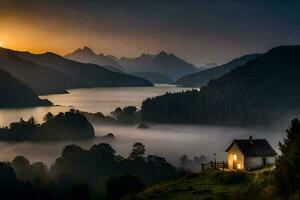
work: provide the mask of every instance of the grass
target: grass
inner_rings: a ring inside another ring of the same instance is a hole
[[[201,173],[195,174],[191,174],[182,178],[162,184],[152,186],[147,188],[146,190],[139,194],[134,196],[129,196],[123,199],[130,200],[223,200],[230,199],[234,196],[235,192],[246,186],[250,183],[254,176],[254,175],[246,173],[238,172],[223,172],[215,170],[208,170]]]

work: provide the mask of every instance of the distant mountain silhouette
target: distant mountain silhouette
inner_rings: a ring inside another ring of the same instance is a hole
[[[96,54],[88,47],[84,47],[73,52],[65,56],[66,58],[80,62],[97,64],[107,68],[107,69],[115,71],[121,71],[132,74],[149,72],[152,73],[160,74],[173,80],[172,82],[185,75],[193,73],[199,71],[199,68],[177,57],[173,54],[169,54],[163,51],[156,55],[146,54],[145,53],[138,57],[134,58],[128,58],[124,57],[120,58],[110,55]]]
[[[160,53],[156,55],[144,54],[136,58],[124,58],[126,57],[120,58],[118,62],[129,72],[133,73],[144,72],[150,72],[164,75],[173,80],[176,80],[181,77],[185,75],[197,72],[199,69],[195,66],[177,57],[173,54],[167,54],[166,52],[162,51]]]
[[[197,65],[199,69],[200,68],[202,71],[204,70],[212,68],[217,66],[219,65],[213,62],[211,63],[206,63]]]
[[[153,84],[146,80],[139,77],[111,71],[100,66],[95,64],[85,64],[70,60],[56,54],[50,52],[42,54],[34,54],[27,52],[16,52],[15,54],[19,57],[23,59],[27,60],[36,64],[50,68],[59,72],[75,83],[75,87],[119,87],[148,86],[152,86]]]
[[[53,104],[50,101],[46,100],[42,100],[26,85],[22,82],[12,76],[7,72],[2,70],[0,70],[0,89],[1,93],[0,104],[0,108],[4,108],[23,107],[44,106],[48,106]]]
[[[258,54],[249,54],[251,55],[246,55],[239,58],[237,58],[223,65],[218,66],[198,72],[182,77],[178,80],[176,82],[177,85],[179,85],[187,87],[200,87],[206,85],[210,80],[218,78],[237,67],[246,64],[247,62],[256,58],[260,55]]]
[[[7,49],[0,48],[0,69],[4,70],[8,72],[13,76],[18,79],[27,84],[35,93],[40,95],[54,93],[65,93],[66,89],[74,87],[75,83],[66,76],[59,72],[50,68],[36,64],[18,57],[16,54],[17,52]]]
[[[151,62],[154,57],[154,55],[148,54],[143,53],[143,54],[138,57],[134,58],[131,58],[123,57],[119,59],[115,58],[117,62],[119,62],[126,70],[126,71],[131,73],[142,72],[147,71],[147,67],[150,62],[151,64]]]
[[[134,75],[141,77],[148,80],[153,83],[156,84],[169,84],[174,82],[169,78],[168,77],[158,73],[148,72],[136,72],[138,73],[134,73]]]
[[[172,94],[168,94],[144,101],[142,106],[141,115],[143,120],[160,122],[189,123],[232,125],[245,125],[268,124],[280,119],[284,119],[288,116],[293,115],[298,115],[300,112],[300,83],[299,79],[300,75],[300,46],[282,46],[273,49],[268,52],[245,64],[236,68],[217,79],[211,81],[199,91],[194,91]]]
[[[90,63],[97,64],[110,70],[120,72],[124,70],[122,66],[117,62],[113,59],[108,56],[106,56],[102,54],[98,54],[98,55],[92,51],[89,47],[83,47],[85,48],[80,48],[69,54],[65,55],[65,58],[76,61],[84,63]]]

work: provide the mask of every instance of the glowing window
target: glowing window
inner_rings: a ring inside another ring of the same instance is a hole
[[[238,169],[241,169],[241,165],[240,162],[237,166]]]
[[[237,160],[237,155],[235,153],[233,156],[234,161],[235,160]]]

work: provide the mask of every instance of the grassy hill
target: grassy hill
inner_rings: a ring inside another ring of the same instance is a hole
[[[222,200],[229,199],[240,200],[244,199],[255,200],[265,199],[263,200],[273,199],[277,196],[274,187],[272,184],[272,172],[268,171],[252,173],[240,172],[225,172],[214,170],[208,170],[204,172],[191,174],[179,179],[156,185],[151,186],[147,188],[141,193],[137,195],[129,195],[122,199],[131,200],[206,200]]]

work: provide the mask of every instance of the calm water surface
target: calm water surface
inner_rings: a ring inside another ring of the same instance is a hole
[[[133,143],[138,141],[144,143],[148,154],[156,154],[165,157],[174,164],[178,164],[180,155],[186,154],[191,157],[197,155],[205,155],[210,159],[215,152],[218,160],[224,160],[226,155],[224,151],[234,138],[247,138],[251,135],[255,138],[267,138],[278,152],[278,143],[285,134],[284,130],[288,125],[283,123],[282,128],[270,129],[262,129],[231,127],[201,126],[193,125],[151,124],[149,129],[137,129],[136,127],[124,126],[112,126],[100,124],[93,124],[98,137],[91,140],[76,142],[72,141],[51,143],[27,143],[29,142],[15,144],[2,142],[0,144],[0,160],[11,160],[17,155],[23,155],[34,161],[42,161],[50,165],[60,155],[62,150],[65,145],[75,143],[89,149],[94,144],[102,142],[106,142],[111,144],[117,152],[123,156],[127,156]],[[10,109],[0,110],[0,124],[3,126],[22,117],[26,119],[33,115],[40,123],[42,120],[42,116],[49,111],[56,113],[70,109],[72,107],[83,111],[92,112],[101,112],[108,114],[118,106],[123,107],[129,105],[140,107],[141,103],[145,98],[160,95],[166,92],[176,92],[188,89],[179,87],[165,86],[130,88],[101,88],[81,89],[69,90],[70,94],[52,95],[41,97],[50,99],[54,104],[62,106],[32,108],[24,109]],[[118,138],[114,141],[107,141],[100,137],[105,135],[110,132]]]
[[[112,111],[117,107],[122,107],[130,105],[140,107],[143,100],[147,98],[156,96],[161,95],[167,92],[179,92],[190,88],[184,88],[176,87],[172,85],[160,85],[155,87],[126,87],[120,88],[116,87],[112,88],[102,88],[80,89],[69,90],[69,94],[50,95],[46,96],[41,96],[41,98],[46,98],[52,101],[56,105],[61,105],[59,106],[45,107],[41,107],[18,109],[0,109],[0,126],[6,126],[12,122],[17,121],[21,118],[27,119],[32,116],[36,118],[38,122],[42,122],[43,117],[47,112],[51,112],[55,114],[69,110],[70,108],[74,108],[78,109],[82,111],[93,112],[102,112],[108,114]]]

